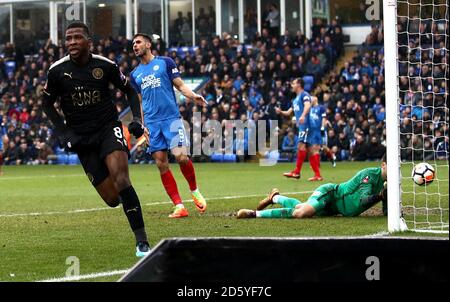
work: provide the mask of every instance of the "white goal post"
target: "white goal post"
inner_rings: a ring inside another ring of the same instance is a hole
[[[399,112],[397,97],[397,83],[398,79],[397,60],[397,39],[396,30],[397,6],[395,0],[383,1],[384,61],[385,59],[385,85],[386,107],[386,131],[387,135],[386,140],[386,154],[388,174],[388,229],[390,232],[406,230],[406,225],[401,216],[400,173],[399,126],[398,120]]]
[[[448,99],[448,16],[448,0],[384,0],[383,6],[384,52],[386,113],[388,188],[388,231],[393,232],[409,230],[421,232],[449,233],[449,223],[448,132],[449,128]],[[436,179],[432,184],[420,187],[411,180],[411,172],[414,166],[421,162],[429,162],[436,170]]]

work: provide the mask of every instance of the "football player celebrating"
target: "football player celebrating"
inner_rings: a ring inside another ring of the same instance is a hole
[[[126,93],[134,118],[128,129],[134,136],[139,137],[143,135],[144,129],[141,123],[141,110],[138,96],[115,63],[101,56],[90,54],[89,47],[91,43],[89,28],[83,23],[75,22],[66,27],[65,44],[69,54],[51,65],[44,91],[44,111],[55,127],[55,131],[63,146],[69,151],[76,152],[90,181],[107,205],[115,207],[122,203],[123,208],[136,239],[136,256],[142,257],[150,252],[139,199],[130,181],[128,170],[128,160],[129,152],[122,131],[122,125],[118,118],[118,113],[110,97],[109,83]],[[60,107],[65,117],[65,122],[54,106],[58,98]]]

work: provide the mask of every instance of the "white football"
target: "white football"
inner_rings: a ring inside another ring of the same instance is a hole
[[[413,180],[416,184],[420,186],[425,185],[432,183],[435,177],[435,171],[433,167],[429,164],[424,162],[425,163],[420,163],[414,166],[413,170],[412,171],[412,176]]]

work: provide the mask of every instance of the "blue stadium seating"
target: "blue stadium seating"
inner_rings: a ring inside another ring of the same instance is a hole
[[[195,46],[193,47],[172,47],[168,49],[169,53],[173,52],[174,50],[177,54],[177,57],[184,59],[186,55],[186,52],[189,52],[191,56],[195,54],[195,50],[199,47]]]
[[[234,154],[220,154],[215,153],[217,154],[212,154],[210,157],[211,162],[237,162],[237,156]]]
[[[304,83],[305,85],[304,89],[308,92],[311,92],[312,89],[314,84],[314,77],[310,75],[305,75],[307,76],[303,76]]]
[[[70,154],[64,153],[60,153],[56,155],[56,164],[61,165],[76,165],[80,164],[80,161],[77,154],[71,153]]]
[[[69,156],[66,154],[58,154],[57,157],[56,163],[59,165],[63,165],[67,164],[68,160],[69,160]]]
[[[58,155],[62,155],[67,153],[66,152],[63,148],[57,147],[56,148],[55,152],[57,156]]]
[[[223,162],[224,155],[222,154],[212,154],[210,157],[211,162]]]
[[[223,161],[226,162],[236,162],[237,160],[237,156],[234,154],[225,154],[223,157]]]
[[[77,154],[70,154],[68,157],[68,164],[71,165],[76,165],[80,164],[80,162]]]

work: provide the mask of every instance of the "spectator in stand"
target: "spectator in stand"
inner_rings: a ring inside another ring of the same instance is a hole
[[[356,141],[354,145],[351,149],[351,160],[354,161],[364,161],[368,159],[369,151],[370,151],[369,146],[365,141],[364,136],[362,135],[357,135],[356,137]]]
[[[268,24],[269,30],[270,35],[276,37],[280,36],[280,14],[278,10],[277,5],[273,3],[270,4],[269,12],[265,20]]]
[[[282,151],[284,154],[285,152],[288,157],[290,161],[292,161],[294,157],[295,159],[297,149],[298,141],[298,136],[294,134],[294,132],[290,127],[287,131],[287,135],[284,136],[282,144]]]
[[[5,150],[4,155],[4,161],[5,165],[13,165],[17,163],[19,150],[14,141],[10,141],[8,146]]]
[[[37,158],[38,164],[52,164],[53,162],[52,158],[51,158],[54,153],[54,152],[51,147],[44,142],[41,142],[39,145],[38,155]]]

